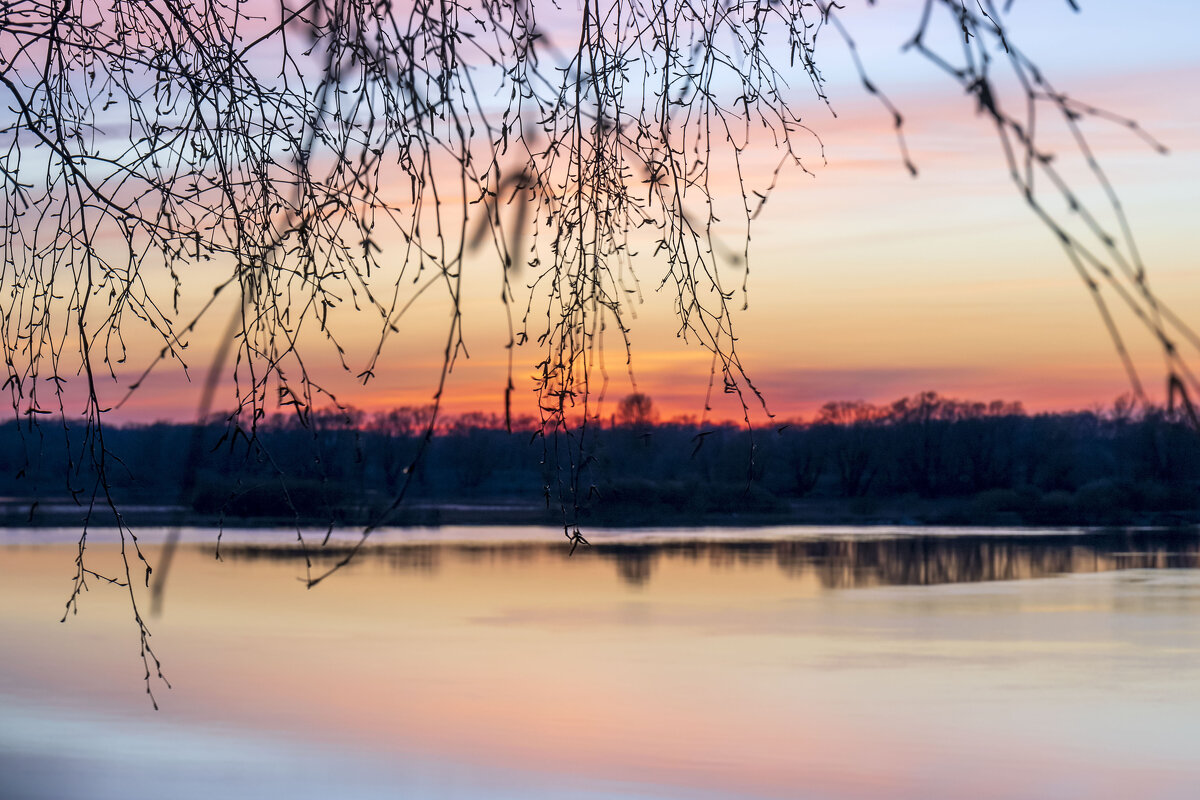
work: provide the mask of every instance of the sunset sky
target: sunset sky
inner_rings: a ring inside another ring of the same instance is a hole
[[[927,389],[963,399],[1022,401],[1032,411],[1104,405],[1131,388],[1094,305],[1053,236],[1033,217],[1009,180],[994,130],[960,88],[918,55],[899,51],[914,29],[920,3],[892,2],[871,9],[855,1],[844,15],[872,77],[904,113],[907,141],[921,177],[912,180],[902,164],[887,112],[863,92],[845,47],[828,32],[819,51],[837,118],[812,98],[803,79],[793,83],[799,110],[825,143],[825,165],[813,150],[806,162],[815,177],[794,170],[786,174],[753,229],[748,310],[735,315],[742,361],[777,417],[807,416],[828,400],[886,401]],[[1064,3],[1017,0],[1008,18],[1010,37],[1039,64],[1057,88],[1094,105],[1134,118],[1172,152],[1161,157],[1128,130],[1097,119],[1083,124],[1129,215],[1154,288],[1187,321],[1200,324],[1200,275],[1195,256],[1200,239],[1194,219],[1200,200],[1200,6],[1176,0],[1137,3],[1087,1],[1076,15]],[[369,354],[369,330],[355,352],[355,333],[349,334],[352,370],[344,375],[329,356],[311,359],[343,401],[367,409],[430,402],[436,384],[449,309],[444,297],[418,303],[385,354],[377,379],[364,389],[352,377]],[[644,295],[632,323],[633,375],[666,416],[703,413],[710,355],[677,339],[669,294],[656,292],[662,265],[649,261],[636,264]],[[444,405],[449,412],[502,409],[507,337],[495,258],[468,263],[464,323],[470,359],[458,361]],[[223,328],[230,309],[220,309],[194,339],[190,385],[169,369],[160,370],[116,416],[123,421],[190,418],[203,374],[205,339]],[[1162,358],[1153,339],[1109,297],[1151,397],[1163,398]],[[542,357],[532,345],[517,350],[515,411],[533,410],[531,366]],[[631,389],[618,341],[607,353],[608,408]],[[1104,211],[1101,194],[1065,146],[1059,153],[1083,196]],[[741,417],[737,405],[721,397],[711,416]],[[725,277],[732,286],[742,282],[737,268],[729,266]],[[764,149],[761,164],[777,158]]]

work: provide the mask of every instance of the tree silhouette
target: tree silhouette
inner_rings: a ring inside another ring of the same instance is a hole
[[[820,140],[798,113],[791,81],[827,101],[816,45],[832,34],[851,50],[864,87],[891,116],[904,163],[903,117],[866,72],[837,4],[820,0],[720,0],[711,3],[584,0],[576,10],[527,0],[289,0],[269,8],[228,0],[9,0],[0,11],[0,293],[6,390],[30,437],[40,441],[39,417],[57,417],[63,429],[81,413],[88,433],[70,454],[70,489],[91,508],[108,506],[131,552],[123,575],[103,578],[134,590],[133,564],[149,569],[107,489],[112,460],[104,436],[110,381],[129,395],[166,362],[188,363],[186,348],[198,322],[230,296],[236,308],[210,374],[224,373],[230,348],[236,396],[228,437],[255,446],[260,421],[281,408],[309,426],[319,406],[339,403],[309,366],[314,353],[328,348],[364,383],[389,368],[388,347],[417,297],[440,290],[452,307],[425,437],[434,429],[447,375],[464,349],[461,300],[467,254],[488,247],[500,265],[497,289],[509,314],[510,380],[516,346],[535,343],[540,428],[554,476],[545,489],[562,507],[564,531],[574,542],[589,424],[597,414],[595,379],[606,381],[605,333],[630,357],[627,314],[646,271],[673,299],[681,336],[713,353],[713,380],[748,407],[764,402],[738,358],[732,314],[747,286],[729,286],[720,272],[723,260],[748,265],[750,226],[786,168],[804,170],[800,143]],[[1144,393],[1107,304],[1116,296],[1159,338],[1168,365],[1169,400],[1187,409],[1198,384],[1178,348],[1200,340],[1152,291],[1121,207],[1078,124],[1085,116],[1110,121],[1148,139],[1136,124],[1059,92],[1018,47],[994,1],[927,0],[918,6],[909,50],[942,68],[998,136],[1017,192],[1053,234],[1099,307],[1139,397]],[[1082,161],[1105,189],[1113,231],[1065,180],[1038,124],[1049,113],[1068,126]],[[368,353],[348,353],[340,340],[345,324],[376,331]],[[70,611],[88,580],[102,578],[86,565],[84,529]],[[732,246],[717,236],[715,223],[733,213],[745,232]],[[745,155],[755,148],[774,149],[777,164],[759,175]],[[148,365],[127,363],[147,336],[162,346]],[[209,296],[196,316],[182,315],[181,295],[190,291]],[[735,176],[734,197],[718,194],[720,175]],[[136,606],[148,674],[156,668]],[[90,485],[76,485],[83,462],[99,477]],[[414,472],[409,468],[396,491],[395,511]],[[210,377],[201,410],[208,414],[216,379]]]
[[[616,423],[623,426],[635,428],[646,428],[653,425],[658,418],[658,414],[649,395],[639,392],[635,392],[626,396],[619,402],[615,418]]]

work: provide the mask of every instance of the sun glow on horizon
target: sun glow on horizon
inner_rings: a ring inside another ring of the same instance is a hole
[[[1019,401],[1030,411],[1056,411],[1106,405],[1132,388],[1096,308],[1051,233],[1029,212],[1010,182],[1001,149],[989,121],[924,63],[895,51],[907,12],[897,9],[850,10],[868,71],[904,113],[906,141],[921,175],[913,181],[904,168],[887,113],[861,90],[843,47],[831,39],[822,46],[834,112],[806,97],[806,121],[822,137],[804,157],[813,174],[787,170],[752,228],[747,295],[742,296],[743,264],[723,258],[720,278],[749,309],[734,313],[740,361],[764,400],[744,385],[742,398],[753,422],[811,416],[827,401],[854,400],[882,403],[930,389],[950,398]],[[1129,216],[1153,286],[1186,320],[1200,305],[1200,273],[1195,269],[1196,231],[1189,218],[1200,203],[1200,62],[1188,37],[1200,12],[1159,1],[1143,12],[1177,19],[1154,39],[1113,26],[1127,11],[1110,2],[1090,4],[1082,14],[1016,5],[1012,27],[1073,95],[1134,118],[1172,150],[1164,159],[1122,126],[1091,119],[1086,131]],[[663,416],[742,420],[743,406],[712,373],[711,353],[679,337],[672,295],[656,291],[664,269],[652,256],[635,259],[640,301],[629,302],[630,363],[612,319],[604,353],[589,357],[594,407],[603,415],[633,390],[651,396]],[[315,329],[306,332],[313,345],[306,364],[339,402],[369,411],[433,403],[441,376],[452,309],[445,295],[432,290],[418,299],[386,341],[378,366],[365,384],[360,378],[387,323],[372,312],[355,311],[348,297],[336,317],[341,354]],[[445,413],[504,413],[512,359],[511,413],[537,414],[533,365],[544,357],[535,342],[540,324],[535,303],[529,343],[508,347],[512,330],[501,297],[504,273],[493,257],[475,254],[463,266],[464,350],[458,353],[439,398]],[[176,361],[165,360],[111,417],[116,422],[191,419],[217,337],[233,308],[227,305],[203,320],[189,339],[187,378]],[[1160,345],[1113,296],[1108,302],[1152,401],[1164,401]],[[108,407],[115,407],[158,351],[153,342],[132,342],[130,356],[103,388]],[[741,251],[745,229],[733,218],[716,229],[733,253]],[[530,274],[511,271],[517,330]],[[234,405],[231,373],[220,385],[214,410]],[[1079,43],[1061,41],[1058,24],[1081,25]],[[196,295],[185,296],[181,318],[208,298],[197,284]],[[767,148],[748,157],[758,167],[773,163],[778,154]],[[385,253],[400,253],[402,242],[383,240]],[[1104,195],[1092,181],[1087,197]]]

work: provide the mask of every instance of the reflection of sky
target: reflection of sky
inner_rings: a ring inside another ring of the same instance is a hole
[[[1053,238],[1033,218],[1009,183],[994,134],[961,89],[916,54],[900,52],[915,27],[922,2],[896,2],[870,7],[855,3],[843,13],[873,79],[905,113],[907,140],[922,177],[911,181],[900,162],[887,113],[863,93],[844,48],[833,30],[824,30],[818,51],[837,118],[812,98],[805,79],[791,81],[797,106],[825,143],[825,166],[811,141],[804,160],[817,176],[787,173],[754,229],[748,312],[737,314],[743,361],[778,415],[809,413],[828,399],[886,400],[928,389],[966,398],[1022,400],[1032,409],[1079,407],[1108,402],[1129,387],[1097,313]],[[1200,285],[1191,255],[1198,246],[1190,220],[1200,193],[1200,56],[1193,44],[1200,6],[1168,0],[1141,3],[1089,2],[1075,15],[1065,2],[1020,0],[1009,15],[1011,39],[1044,68],[1057,87],[1104,108],[1134,117],[1173,150],[1169,158],[1158,157],[1125,129],[1093,120],[1084,124],[1125,203],[1155,286],[1183,315],[1200,306]],[[314,336],[312,364],[342,400],[370,407],[430,401],[450,312],[444,296],[429,292],[385,352],[383,367],[365,390],[352,378],[371,349],[374,327],[342,319],[352,370],[339,375],[332,352]],[[654,293],[663,265],[644,260],[637,266],[646,298],[633,322],[634,374],[667,414],[701,412],[710,360],[677,340],[669,295]],[[507,340],[497,267],[481,255],[468,264],[463,306],[470,359],[460,360],[446,396],[450,410],[497,409],[504,390]],[[194,389],[166,368],[128,408],[127,418],[185,416]],[[1128,313],[1114,309],[1152,394],[1160,394],[1158,346]],[[542,357],[527,347],[517,349],[517,409],[533,410],[528,368]],[[610,399],[628,392],[623,356],[613,338],[609,357]],[[1103,198],[1087,174],[1060,149],[1063,167],[1093,202]],[[776,159],[759,151],[748,157],[747,171],[765,180]],[[939,50],[955,51],[955,31],[938,28]],[[1041,130],[1055,145],[1063,142],[1047,112]],[[738,417],[730,398],[717,397],[717,415]],[[736,244],[739,228],[729,216],[719,234]],[[203,363],[203,329],[191,352],[194,364]],[[223,327],[224,309],[212,321],[211,334]],[[741,283],[733,268],[726,267],[728,284]]]
[[[312,738],[273,736],[259,732],[207,726],[133,720],[126,715],[49,709],[0,695],[6,725],[0,729],[0,772],[5,778],[4,796],[32,800],[59,800],[64,797],[86,797],[92,800],[124,800],[165,797],[182,800],[271,796],[293,800],[340,797],[368,800],[375,798],[490,798],[512,800],[571,797],[585,800],[713,797],[708,792],[674,792],[617,781],[596,781],[592,787],[566,785],[540,774],[497,768],[482,769],[425,755],[396,756],[326,744]]]
[[[181,550],[163,617],[152,620],[155,645],[175,688],[156,692],[164,710],[154,714],[142,694],[135,636],[121,592],[91,591],[78,617],[58,626],[71,548],[6,548],[0,563],[0,628],[7,654],[0,672],[0,763],[41,786],[45,797],[84,777],[132,798],[158,796],[171,774],[223,796],[311,796],[343,786],[349,796],[450,797],[817,797],[834,798],[1189,797],[1199,773],[1193,749],[1200,711],[1200,587],[1195,570],[1130,571],[1002,582],[828,590],[808,574],[785,574],[773,561],[661,558],[649,583],[631,585],[592,550],[568,559],[535,552],[519,558],[448,549],[432,571],[396,571],[384,561],[363,560],[311,592],[299,588],[296,562],[211,558],[211,551]]]

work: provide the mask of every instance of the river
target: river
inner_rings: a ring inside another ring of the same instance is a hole
[[[560,532],[516,527],[384,531],[344,569],[311,590],[295,531],[226,531],[215,559],[215,531],[184,529],[160,613],[152,614],[146,591],[137,594],[170,687],[152,683],[160,711],[148,701],[128,593],[93,579],[75,614],[59,625],[74,575],[77,531],[9,529],[0,541],[0,798],[386,798],[1195,798],[1200,774],[1200,539],[1194,531],[1022,531],[897,528],[598,531],[572,556]],[[87,562],[103,572],[118,563],[113,531],[94,531]],[[314,573],[335,562],[356,534],[334,531],[326,556],[310,552]],[[141,533],[147,559],[157,564],[163,530]]]

